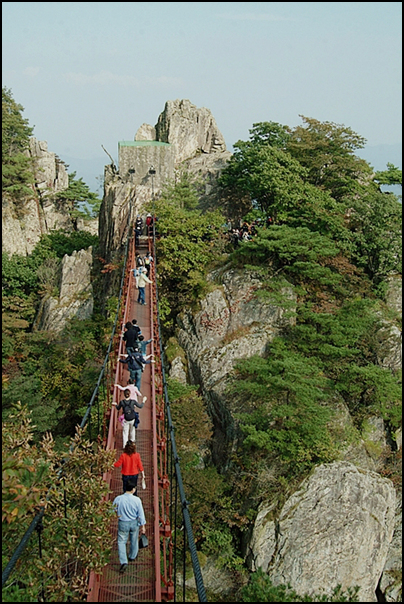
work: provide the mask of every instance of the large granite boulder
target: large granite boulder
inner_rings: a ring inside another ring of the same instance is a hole
[[[255,295],[262,286],[262,282],[253,271],[234,269],[228,269],[211,273],[210,278],[213,282],[219,282],[216,289],[207,294],[200,302],[200,311],[185,310],[179,318],[178,341],[186,353],[192,381],[201,385],[205,395],[212,391],[218,395],[222,394],[235,362],[256,354],[263,355],[267,345],[285,324],[285,309]],[[292,288],[284,293],[289,300],[293,299]]]
[[[377,602],[376,591],[388,557],[389,546],[392,540],[395,523],[396,493],[392,482],[371,471],[360,470],[348,462],[337,462],[316,467],[312,474],[286,502],[277,521],[270,505],[262,505],[256,519],[247,557],[253,570],[259,567],[269,574],[274,585],[289,583],[300,594],[331,593],[332,588],[340,584],[343,590],[356,586],[360,586],[359,597],[361,602]]]
[[[77,252],[75,250],[71,256],[66,255],[63,257],[61,271],[60,293],[58,298],[50,296],[43,299],[40,306],[34,325],[34,329],[60,332],[64,327],[68,319],[75,317],[83,320],[91,317],[93,310],[93,290],[91,280],[92,256],[92,249],[90,246],[87,250],[83,249]]]
[[[156,140],[172,144],[175,149],[175,163],[178,164],[198,153],[204,153],[208,154],[226,151],[226,145],[223,137],[210,110],[205,108],[198,108],[188,100],[166,101],[164,112],[160,114],[156,127]]]
[[[54,152],[48,151],[48,145],[46,141],[39,141],[33,137],[29,140],[29,153],[34,161],[36,186],[43,194],[52,194],[67,189],[68,185],[68,175],[64,163],[58,158]]]

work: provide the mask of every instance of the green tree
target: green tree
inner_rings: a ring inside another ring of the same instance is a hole
[[[285,334],[285,342],[287,347],[297,351],[307,359],[314,358],[321,368],[322,374],[329,379],[330,391],[342,396],[359,425],[368,414],[376,414],[383,417],[387,423],[395,428],[399,425],[401,413],[401,390],[400,377],[381,367],[377,364],[379,342],[378,333],[380,328],[379,303],[370,297],[351,296],[338,307],[334,307],[333,312],[319,312],[314,310],[310,304],[303,305],[298,309],[296,325]]]
[[[370,181],[372,170],[369,164],[364,160],[355,155],[355,151],[364,147],[366,140],[346,126],[329,122],[321,122],[315,119],[302,116],[303,126],[298,126],[292,130],[291,136],[287,144],[287,150],[300,164],[306,168],[309,182],[330,192],[333,198],[342,202],[346,197],[351,198],[363,184]]]
[[[34,182],[33,168],[31,160],[27,153],[29,143],[29,139],[34,129],[28,125],[28,120],[22,117],[23,107],[14,101],[11,90],[4,87],[2,89],[2,191],[17,200],[26,195],[33,195],[33,190],[31,186]]]
[[[158,259],[158,270],[160,293],[160,315],[163,322],[167,327],[171,325],[177,315],[186,305],[194,303],[206,289],[207,285],[205,276],[209,265],[220,256],[225,243],[222,236],[223,217],[218,211],[202,213],[199,209],[194,209],[194,202],[197,198],[190,181],[181,179],[178,183],[169,186],[149,209],[155,213],[158,218],[156,226],[158,233],[158,239],[156,243],[156,251]]]
[[[253,124],[253,127],[250,131],[250,140],[253,144],[274,146],[274,147],[285,150],[289,141],[291,133],[290,128],[275,122],[260,122]]]
[[[402,205],[395,195],[383,193],[379,191],[371,190],[359,198],[353,200],[349,221],[349,225],[352,232],[353,248],[353,257],[357,265],[364,269],[372,281],[377,285],[393,272],[402,273]]]
[[[239,403],[242,411],[237,414],[241,431],[244,435],[243,447],[257,451],[266,452],[271,458],[280,460],[289,476],[300,474],[316,464],[332,460],[336,455],[327,426],[331,416],[330,408],[324,405],[330,395],[331,383],[324,374],[320,363],[314,358],[308,358],[292,350],[281,340],[275,340],[270,344],[266,358],[252,357],[236,365],[234,381],[228,390]]]
[[[383,171],[379,171],[375,173],[374,180],[381,185],[394,185],[398,184],[402,185],[402,171],[392,163],[387,163],[387,170]]]
[[[76,179],[76,172],[68,174],[69,183],[68,188],[57,193],[56,199],[69,205],[71,209],[70,213],[73,218],[81,217],[85,219],[98,217],[101,204],[101,200],[96,193],[91,192],[88,187],[84,182],[82,178]]]
[[[252,207],[257,207],[278,221],[284,220],[289,206],[296,202],[300,197],[302,179],[305,173],[304,168],[286,152],[278,146],[269,145],[270,138],[262,140],[255,132],[249,142],[238,141],[234,146],[235,150],[220,178],[219,182],[225,198],[248,199],[250,207],[244,206],[248,212]]]
[[[26,406],[17,403],[8,419],[2,426],[2,459],[3,481],[2,514],[3,523],[2,542],[4,559],[8,560],[41,505],[46,505],[42,536],[42,558],[27,547],[22,553],[3,591],[3,601],[12,601],[12,594],[19,590],[20,601],[38,601],[38,597],[49,602],[82,601],[87,597],[89,571],[100,572],[109,559],[111,549],[110,520],[114,512],[108,498],[108,486],[102,478],[102,474],[111,469],[115,454],[105,450],[100,443],[87,441],[79,428],[71,440],[69,452],[56,453],[54,439],[49,433],[37,444],[33,443],[33,434],[30,414]]]

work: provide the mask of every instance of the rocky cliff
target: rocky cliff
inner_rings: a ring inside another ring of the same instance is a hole
[[[391,446],[401,447],[401,430],[396,433],[393,446],[382,418],[369,417],[361,432],[355,427],[347,407],[342,401],[333,401],[335,433],[340,433],[340,461],[318,466],[285,503],[280,512],[275,512],[273,502],[265,501],[261,504],[251,532],[244,544],[245,558],[252,572],[259,567],[269,574],[274,585],[289,583],[300,594],[330,593],[339,583],[345,591],[348,587],[360,586],[359,602],[391,601],[401,601],[401,493],[396,491],[392,482],[382,476],[385,457]],[[258,276],[248,270],[223,269],[210,273],[210,281],[217,286],[200,303],[198,310],[184,310],[180,317],[177,338],[185,353],[173,361],[170,377],[199,385],[214,423],[213,458],[219,469],[226,470],[237,435],[237,410],[224,391],[235,362],[255,354],[264,355],[267,343],[285,326],[285,311],[255,295],[262,285]],[[387,369],[397,369],[401,358],[401,338],[386,320],[382,326],[379,336],[384,343],[379,363]],[[202,569],[206,587],[223,595],[224,591],[231,594],[231,579],[225,571],[213,570],[211,561]],[[400,280],[395,276],[391,281],[387,299],[392,311],[401,312]],[[293,305],[292,289],[283,293]]]
[[[66,231],[79,230],[87,230],[93,234],[98,234],[98,219],[86,223],[82,220],[73,220],[70,212],[71,208],[65,204],[55,200],[54,195],[68,188],[68,176],[65,165],[54,152],[48,151],[47,141],[39,141],[32,136],[27,153],[33,161],[35,183],[32,187],[32,195],[25,198],[17,203],[7,196],[2,196],[2,250],[12,255],[16,254],[26,256],[31,254],[42,235],[61,229]]]
[[[59,288],[59,297],[47,296],[42,299],[33,328],[35,330],[44,330],[56,332],[60,332],[65,325],[67,320],[73,317],[80,319],[86,319],[92,316],[94,302],[91,276],[92,260],[92,249],[90,246],[87,250],[83,249],[77,252],[73,252],[72,256],[65,255],[62,261]]]
[[[42,235],[56,229],[64,229],[69,231],[73,230],[73,223],[69,214],[68,208],[54,201],[52,195],[68,187],[68,177],[65,166],[57,157],[55,153],[48,151],[46,141],[38,141],[34,138],[31,138],[28,152],[34,163],[35,179],[32,195],[17,205],[12,199],[3,196],[2,203],[2,249],[10,254],[29,255],[32,251]]]
[[[144,213],[143,206],[159,193],[164,185],[174,178],[177,171],[183,169],[200,180],[201,198],[208,198],[214,194],[214,186],[218,176],[231,155],[210,111],[205,108],[198,108],[188,100],[167,101],[167,102],[155,125],[142,124],[136,133],[133,140],[120,143],[118,168],[113,164],[106,166],[104,196],[100,214],[100,255],[109,260],[121,244],[130,204],[132,204],[132,216]],[[150,174],[150,168],[154,168],[154,174]]]
[[[396,493],[392,483],[375,472],[361,470],[346,461],[316,467],[312,474],[288,500],[283,507],[277,520],[272,519],[271,507],[265,504],[261,506],[255,522],[253,534],[249,546],[248,558],[253,570],[259,567],[269,573],[274,585],[290,583],[298,593],[312,595],[320,593],[330,594],[332,586],[341,585],[343,590],[356,585],[360,586],[359,602],[378,602],[376,593],[386,562],[395,527]]]

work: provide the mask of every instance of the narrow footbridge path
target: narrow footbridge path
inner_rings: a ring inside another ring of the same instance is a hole
[[[147,402],[139,412],[140,422],[136,434],[137,450],[141,457],[146,477],[146,489],[142,490],[139,480],[138,492],[143,504],[147,521],[146,532],[150,547],[140,550],[135,562],[129,562],[126,572],[121,575],[116,543],[117,533],[117,519],[112,520],[111,535],[114,545],[110,561],[100,576],[91,576],[89,602],[158,602],[174,599],[174,588],[172,582],[170,568],[170,552],[162,551],[161,542],[171,538],[168,503],[168,494],[169,480],[165,473],[166,463],[166,439],[164,435],[164,417],[159,350],[156,328],[156,307],[155,288],[151,285],[146,285],[146,305],[137,304],[138,293],[132,271],[135,260],[135,251],[144,255],[149,249],[150,242],[148,238],[141,238],[139,249],[135,250],[133,239],[131,240],[126,271],[126,294],[121,334],[125,323],[136,318],[145,340],[153,339],[147,347],[147,354],[154,354],[156,363],[145,365],[140,388],[142,395],[147,396]],[[107,445],[108,449],[115,450],[117,460],[122,452],[122,425],[117,419],[118,412],[111,407]],[[111,490],[110,501],[122,493],[121,468],[116,468],[110,473],[105,475],[105,480],[109,483]],[[129,375],[126,364],[117,362],[116,366],[115,383],[123,386],[128,383]],[[113,391],[113,401],[118,402],[123,398],[122,391],[111,384]],[[118,355],[126,352],[121,337],[118,346]],[[168,553],[169,562],[168,567],[163,556]],[[151,276],[154,282],[154,266],[151,271]],[[158,392],[156,397],[156,385]]]

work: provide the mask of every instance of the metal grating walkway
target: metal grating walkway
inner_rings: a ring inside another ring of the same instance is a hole
[[[151,369],[147,364],[142,375],[141,394],[148,397],[145,406],[139,411],[140,421],[136,434],[137,451],[141,456],[146,478],[146,489],[142,490],[139,480],[137,495],[142,499],[146,520],[146,533],[149,543],[149,547],[140,550],[135,562],[129,562],[125,574],[119,574],[120,565],[117,548],[117,517],[112,520],[110,529],[113,546],[110,561],[104,568],[101,576],[96,577],[92,583],[87,601],[92,602],[156,602],[156,596],[156,571],[154,528],[156,525],[154,516],[153,453],[152,406]],[[137,304],[138,291],[131,275],[129,282],[123,324],[136,318],[145,340],[150,339],[152,331],[151,318],[151,285],[146,285],[146,306]],[[122,485],[121,468],[114,468],[108,476],[111,492],[110,501],[123,492]],[[116,430],[112,438],[110,448],[115,448],[117,460],[122,452],[122,425],[116,421]],[[129,374],[126,364],[117,363],[117,383],[124,387],[128,382]],[[115,387],[113,401],[119,402],[123,397],[123,392]],[[138,251],[143,255],[147,250],[142,247]],[[147,348],[147,354],[152,352],[150,344]],[[125,348],[121,345],[120,352],[125,352]],[[115,407],[111,413],[117,414]],[[132,254],[131,268],[134,263]]]
[[[110,562],[105,568],[102,576],[98,598],[98,602],[131,602],[140,601],[153,602],[155,592],[154,585],[155,581],[154,572],[154,554],[150,532],[153,525],[153,510],[151,497],[147,496],[152,469],[151,430],[141,430],[140,425],[137,434],[137,450],[140,454],[144,467],[146,477],[148,477],[146,491],[139,490],[137,494],[141,497],[147,522],[147,534],[149,541],[149,547],[139,551],[138,557],[134,562],[130,562],[126,571],[123,575],[119,574],[120,563],[118,557],[116,542],[117,534],[117,519],[113,520],[111,526],[111,537],[114,543],[112,555]],[[111,499],[122,493],[122,482],[120,468],[115,468],[112,475],[111,488],[114,494]],[[122,450],[122,430],[118,430],[116,441],[116,458],[118,458]],[[145,411],[145,406],[141,411]]]

